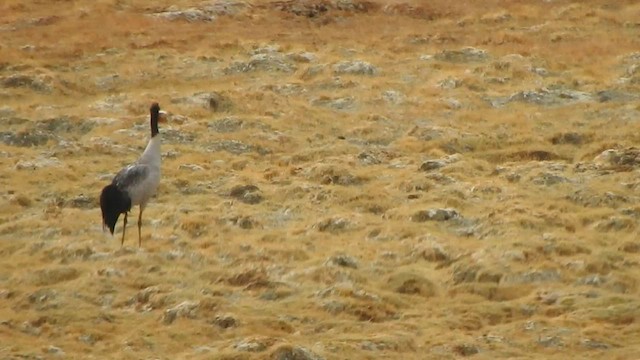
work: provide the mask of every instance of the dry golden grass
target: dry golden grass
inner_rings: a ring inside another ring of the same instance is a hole
[[[0,358],[324,359],[577,358],[630,359],[640,357],[638,284],[640,160],[599,163],[598,156],[607,149],[628,149],[640,143],[637,60],[629,57],[640,48],[640,5],[635,1],[473,1],[350,1],[252,2],[234,15],[218,15],[214,21],[172,21],[146,16],[169,8],[150,0],[45,1],[4,0],[0,5],[0,312]],[[134,210],[123,249],[116,238],[102,232],[97,195],[118,168],[134,160],[145,147],[148,104],[157,100],[173,119],[163,125],[163,179],[157,196],[145,211],[142,249],[137,248]],[[265,46],[275,46],[293,71],[229,71]],[[591,94],[590,100],[571,102],[567,91],[547,104],[513,101],[497,107],[489,103],[521,92],[559,89]],[[426,57],[467,47],[486,50],[487,60],[455,62]],[[359,11],[330,10],[313,17],[297,16],[291,5],[360,4]],[[334,64],[344,60],[363,60],[378,68],[374,75],[334,74]],[[182,100],[199,92],[219,94],[216,110]],[[454,208],[461,218],[427,222],[428,209]],[[48,135],[33,147],[8,142],[7,134]],[[242,185],[257,185],[262,201],[255,204],[238,197]],[[597,92],[610,89],[631,97],[598,102]],[[217,3],[183,0],[171,2],[179,10]],[[30,85],[9,86],[5,79],[17,74],[35,81]],[[426,160],[445,161],[441,167],[419,170]],[[251,146],[247,151],[215,151],[223,146]],[[215,130],[237,120],[232,131]],[[303,52],[315,54],[308,63]]]

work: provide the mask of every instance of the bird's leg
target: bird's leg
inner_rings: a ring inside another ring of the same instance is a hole
[[[128,213],[126,211],[125,213],[123,226],[123,230],[121,243],[121,247],[123,246],[125,235],[125,231],[127,223],[127,217]]]
[[[139,247],[141,247],[141,226],[142,216],[143,208],[144,207],[140,206],[139,218],[138,221],[139,243]]]

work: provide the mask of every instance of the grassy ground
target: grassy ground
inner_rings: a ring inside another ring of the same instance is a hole
[[[640,5],[633,1],[475,1],[467,5],[455,2],[343,1],[257,2],[174,1],[172,9],[148,0],[99,0],[94,2],[4,0],[0,6],[0,323],[1,358],[129,358],[304,359],[593,358],[624,359],[640,357],[638,282],[638,190],[640,96]],[[161,126],[164,155],[160,190],[143,215],[143,247],[138,249],[135,220],[130,221],[125,245],[102,230],[97,196],[116,171],[139,156],[148,138],[148,105],[155,100],[171,115]],[[173,21],[166,11],[187,11]]]

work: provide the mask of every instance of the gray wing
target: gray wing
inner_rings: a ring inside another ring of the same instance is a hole
[[[126,189],[136,185],[144,181],[148,177],[150,169],[147,165],[139,164],[134,164],[126,167],[119,171],[114,178],[112,182],[114,184],[119,188]]]

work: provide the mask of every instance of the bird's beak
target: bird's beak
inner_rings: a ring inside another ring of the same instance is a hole
[[[159,119],[158,117],[159,122],[167,122],[169,117],[169,115],[166,111],[162,110],[160,110],[159,113]]]

